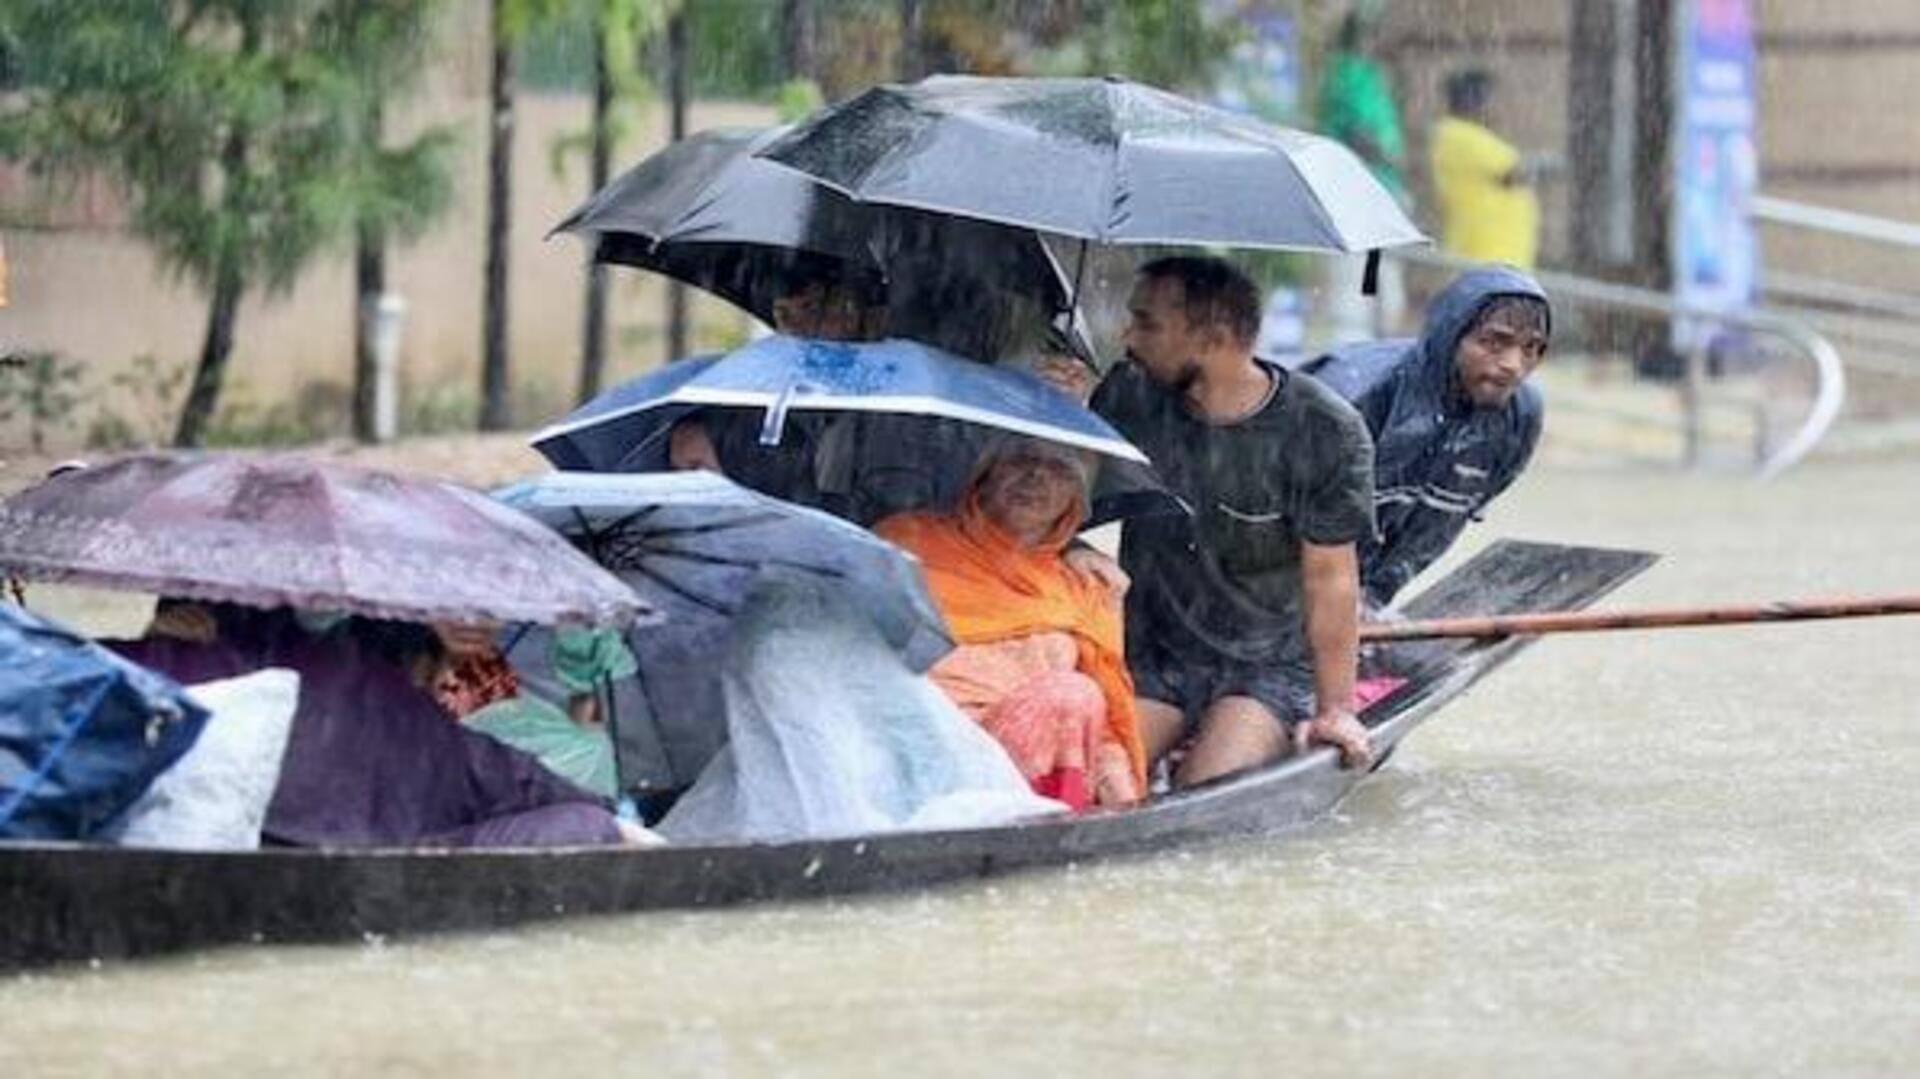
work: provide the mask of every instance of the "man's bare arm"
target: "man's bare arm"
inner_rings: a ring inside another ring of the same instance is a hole
[[[1316,714],[1302,732],[1308,741],[1338,745],[1348,766],[1363,766],[1371,757],[1370,738],[1352,713],[1358,642],[1358,563],[1355,544],[1323,545],[1303,541],[1301,565],[1304,623],[1313,665],[1316,696]]]

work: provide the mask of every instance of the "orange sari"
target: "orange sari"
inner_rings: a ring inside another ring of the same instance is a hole
[[[876,524],[876,533],[920,558],[929,589],[958,643],[966,645],[1002,642],[1051,630],[1070,634],[1078,651],[1076,669],[1094,681],[1105,701],[1108,733],[1127,752],[1136,791],[1146,791],[1145,757],[1137,722],[1132,681],[1126,666],[1120,608],[1105,588],[1080,576],[1066,565],[1060,555],[1077,530],[1083,513],[1076,509],[1063,516],[1040,545],[1029,549],[992,523],[980,506],[977,484],[969,488],[958,514],[915,512],[896,515]]]

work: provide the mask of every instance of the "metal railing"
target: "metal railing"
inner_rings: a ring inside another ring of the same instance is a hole
[[[1552,271],[1534,271],[1533,275],[1556,303],[1637,313],[1674,319],[1681,318],[1772,334],[1806,355],[1817,377],[1813,401],[1800,426],[1779,446],[1762,447],[1756,470],[1763,479],[1774,477],[1805,458],[1828,432],[1839,415],[1846,396],[1846,375],[1838,353],[1829,341],[1802,319],[1765,310],[1728,311],[1685,302],[1663,292]],[[1703,347],[1687,352],[1682,397],[1684,436],[1689,464],[1701,460],[1704,435],[1705,390],[1708,360]],[[1480,265],[1472,261],[1426,249],[1395,249],[1385,256],[1410,264],[1459,272]]]
[[[1859,369],[1906,377],[1920,376],[1920,297],[1912,293],[1793,273],[1789,270],[1768,269],[1761,286],[1774,305],[1786,305],[1820,332],[1845,343],[1849,363]],[[1749,217],[1758,223],[1816,232],[1871,244],[1910,250],[1920,247],[1920,224],[1768,196],[1757,196],[1750,202]]]
[[[1920,224],[1763,195],[1750,199],[1748,215],[1754,220],[1830,233],[1878,243],[1920,249]]]

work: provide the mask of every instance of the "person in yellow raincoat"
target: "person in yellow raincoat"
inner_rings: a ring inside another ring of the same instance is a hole
[[[1448,113],[1434,125],[1429,144],[1430,170],[1441,218],[1443,251],[1476,261],[1502,263],[1530,269],[1536,262],[1539,210],[1532,182],[1535,167],[1518,149],[1485,125],[1494,83],[1492,74],[1482,69],[1471,69],[1453,73],[1446,81]]]

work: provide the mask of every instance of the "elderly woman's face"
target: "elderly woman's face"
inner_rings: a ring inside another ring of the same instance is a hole
[[[1036,542],[1052,530],[1056,522],[1072,508],[1081,496],[1082,479],[1079,472],[1072,463],[1060,457],[1031,449],[1016,448],[998,457],[982,479],[980,493],[982,509],[998,526],[1029,543]]]

